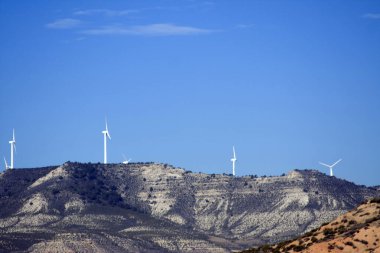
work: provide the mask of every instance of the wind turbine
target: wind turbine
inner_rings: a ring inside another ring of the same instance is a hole
[[[104,164],[107,164],[107,137],[111,140],[110,134],[109,133],[107,124],[107,120],[105,121],[106,129],[103,131],[102,132],[104,136]]]
[[[319,163],[324,166],[328,167],[330,170],[330,176],[333,176],[333,167],[341,161],[343,160],[341,159],[339,159],[339,160],[334,163],[335,164],[330,165],[320,162]]]
[[[11,164],[9,168],[12,169],[14,168],[14,151],[16,151],[16,147],[15,132],[13,128],[13,139],[10,141],[9,142],[11,146]]]
[[[126,164],[127,164],[133,159],[129,158],[131,159],[127,159],[125,155],[123,154],[124,161],[121,163]]]
[[[237,161],[234,147],[233,145],[233,158],[231,158],[232,166],[232,173],[234,177],[235,175],[235,162]]]
[[[4,156],[5,167],[5,171],[6,170],[9,168],[6,160]]]

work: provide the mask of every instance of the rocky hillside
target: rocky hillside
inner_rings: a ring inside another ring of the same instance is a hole
[[[193,173],[163,164],[144,163],[103,165],[99,164],[66,163],[61,166],[42,168],[9,170],[0,175],[0,249],[7,251],[21,251],[44,252],[48,249],[54,248],[63,252],[88,250],[98,252],[228,252],[245,248],[249,246],[282,241],[311,230],[353,208],[365,199],[379,194],[377,190],[355,184],[311,170],[292,171],[286,175],[278,177],[234,177],[223,175]]]
[[[291,253],[296,252],[300,252],[311,253],[316,252],[320,253],[327,252],[344,252],[348,253],[353,252],[380,252],[380,198],[376,198],[365,202],[350,212],[340,216],[331,222],[311,231],[296,239],[279,243],[271,246],[265,245],[257,248],[244,251],[241,253],[248,253],[275,252],[273,253],[287,252]]]

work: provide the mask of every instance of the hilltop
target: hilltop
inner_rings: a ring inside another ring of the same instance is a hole
[[[304,252],[308,253],[317,252],[344,252],[348,253],[353,252],[380,252],[380,198],[376,198],[363,203],[358,207],[340,216],[334,220],[315,229],[296,239],[279,243],[271,246],[267,245],[254,249],[244,251],[241,253],[251,253],[272,252],[276,253],[285,252],[293,253],[294,252]]]
[[[59,249],[63,252],[87,249],[94,251],[117,252],[228,252],[266,243],[274,243],[292,238],[332,220],[356,206],[364,200],[379,194],[377,190],[326,175],[314,170],[293,170],[286,175],[275,177],[257,177],[253,176],[235,177],[226,175],[194,173],[164,164],[144,163],[120,164],[86,164],[68,162],[60,166],[41,168],[9,170],[0,175],[0,249],[7,250],[42,252],[52,248]]]

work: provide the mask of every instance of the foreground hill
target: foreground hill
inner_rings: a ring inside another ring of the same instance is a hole
[[[42,168],[9,170],[0,175],[0,249],[8,251],[22,251],[45,252],[53,248],[61,252],[76,252],[85,250],[100,252],[184,252],[188,251],[203,252],[226,252],[251,246],[282,241],[311,230],[353,208],[367,198],[376,196],[379,192],[374,189],[361,186],[311,170],[293,171],[286,175],[278,177],[233,177],[226,175],[210,175],[190,172],[167,165],[149,163],[104,165],[96,164],[65,163],[61,166]]]
[[[379,197],[362,204],[353,210],[340,216],[331,222],[311,231],[296,239],[279,243],[271,246],[267,245],[254,249],[243,251],[245,253],[276,252],[276,253],[285,252],[302,252],[311,253],[316,252],[320,253],[327,252],[344,252],[348,253],[353,252],[380,252],[380,199]]]

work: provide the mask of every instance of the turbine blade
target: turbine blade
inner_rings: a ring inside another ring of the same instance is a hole
[[[332,165],[330,166],[333,167],[341,161],[343,160],[341,159],[340,159],[337,161]]]
[[[8,168],[7,162],[4,156],[4,160],[6,169]]]
[[[236,158],[235,149],[233,145],[233,156],[235,160]]]
[[[15,142],[14,141],[13,146],[15,153],[17,153],[16,146]]]
[[[326,166],[326,167],[330,167],[331,166],[324,163],[320,162],[319,161],[320,164]]]
[[[15,143],[15,132],[13,128],[13,140]]]
[[[105,129],[107,137],[111,140],[111,137],[108,130],[107,118],[105,119],[106,131]]]

